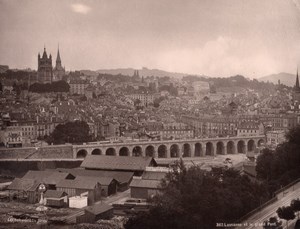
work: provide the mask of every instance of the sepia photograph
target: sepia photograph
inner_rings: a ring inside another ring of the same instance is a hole
[[[0,0],[0,229],[216,229],[300,229],[300,0],[31,0]]]

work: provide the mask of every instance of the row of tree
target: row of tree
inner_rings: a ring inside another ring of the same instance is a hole
[[[37,93],[41,93],[58,92],[69,92],[70,88],[69,84],[66,82],[62,80],[61,81],[57,81],[52,83],[43,84],[39,83],[35,83],[31,85],[30,84],[29,91]]]
[[[181,228],[216,228],[216,222],[232,223],[245,214],[259,206],[261,201],[266,201],[268,197],[267,191],[263,184],[256,183],[252,183],[247,176],[241,175],[237,170],[221,168],[210,171],[201,170],[199,166],[193,166],[189,168],[185,167],[182,161],[174,166],[172,172],[168,174],[162,183],[162,194],[156,197],[152,200],[153,206],[149,212],[140,213],[129,219],[124,228],[136,229],[141,228],[147,229],[154,228],[174,228],[172,229]],[[261,196],[260,200],[257,196]]]

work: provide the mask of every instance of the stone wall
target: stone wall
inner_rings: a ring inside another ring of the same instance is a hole
[[[43,170],[47,169],[66,168],[74,168],[79,167],[82,162],[81,160],[64,161],[54,160],[43,161],[29,160],[15,161],[17,160],[5,160],[1,161],[0,159],[0,175],[7,175],[17,177],[22,177],[29,170]]]
[[[69,159],[73,158],[73,149],[72,145],[56,145],[54,146],[35,147],[13,148],[0,148],[0,159]]]

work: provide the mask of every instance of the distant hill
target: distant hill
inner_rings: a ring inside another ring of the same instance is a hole
[[[257,80],[266,82],[268,81],[273,83],[276,84],[278,83],[278,80],[280,80],[281,84],[288,85],[286,86],[291,86],[291,87],[295,85],[296,77],[296,75],[288,73],[287,73],[281,72],[283,73],[269,75],[267,76],[262,77]]]
[[[139,75],[142,76],[146,77],[147,76],[153,76],[162,77],[167,76],[171,78],[183,78],[181,77],[186,76],[189,74],[181,73],[167,72],[167,71],[156,69],[150,69],[143,67],[145,68],[139,69],[128,68],[108,69],[100,69],[96,71],[86,70],[81,70],[80,72],[84,73],[84,74],[93,76],[94,75],[98,75],[99,73],[104,74],[118,75],[119,74],[131,76],[133,75],[135,70],[137,70],[139,71]]]

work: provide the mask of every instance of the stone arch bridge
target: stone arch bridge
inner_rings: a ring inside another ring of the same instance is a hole
[[[73,158],[83,158],[89,155],[103,155],[126,156],[148,156],[156,158],[169,158],[192,157],[197,157],[214,156],[220,154],[233,154],[240,153],[245,154],[248,152],[254,152],[255,149],[265,143],[265,136],[253,136],[249,137],[237,137],[215,138],[190,139],[178,140],[156,141],[147,141],[113,142],[95,142],[82,145],[73,145]]]

